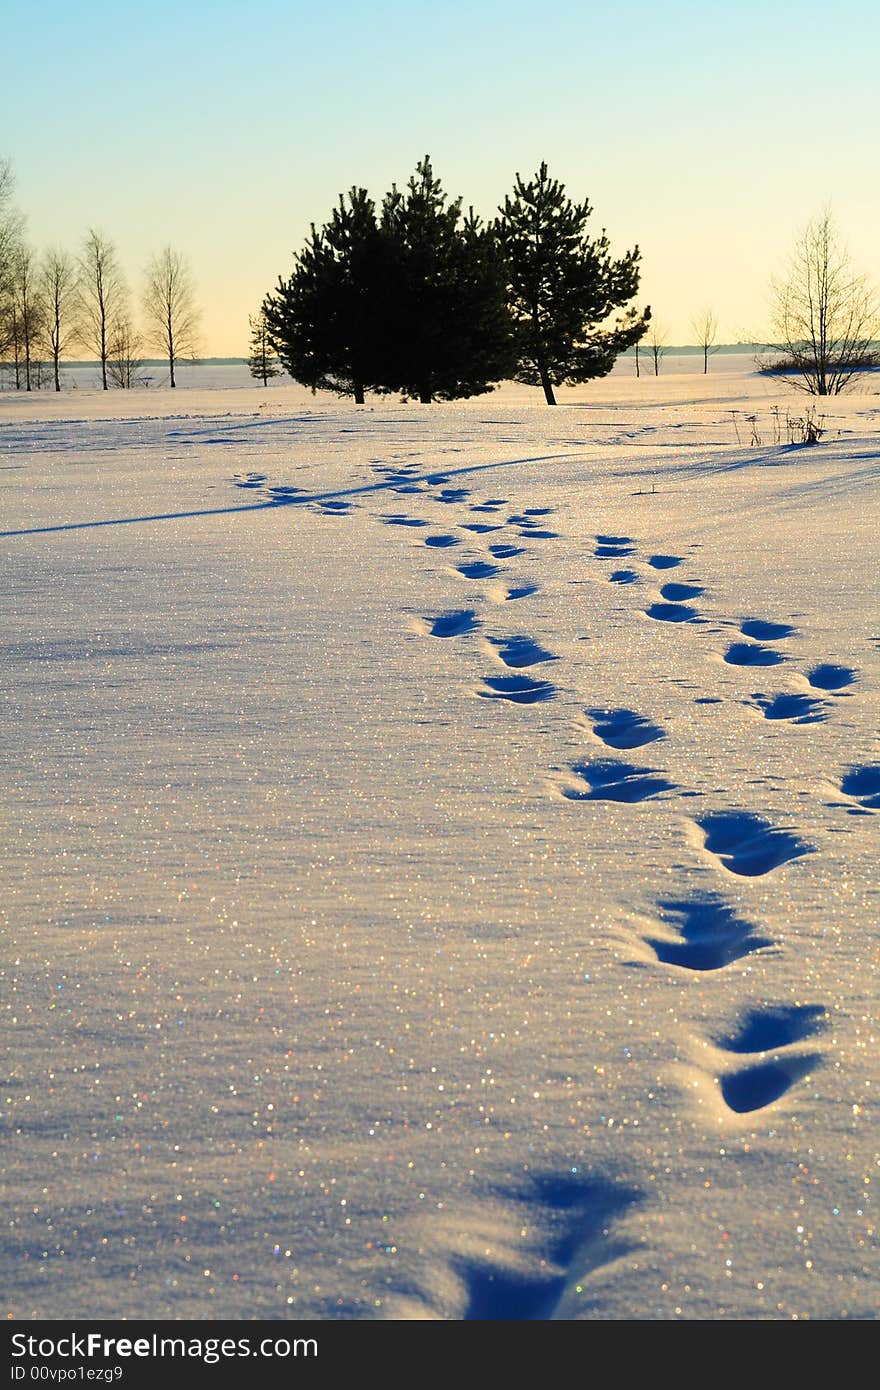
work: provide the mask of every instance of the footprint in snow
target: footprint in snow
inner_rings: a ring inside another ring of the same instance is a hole
[[[489,578],[499,573],[499,567],[485,561],[467,562],[458,567],[458,573],[470,580]]]
[[[755,619],[749,619],[742,623],[739,630],[744,636],[761,641],[767,641],[782,640],[792,636],[795,632],[795,628],[789,624]]]
[[[713,1039],[717,1054],[717,1072],[712,1079],[727,1110],[736,1115],[749,1115],[767,1108],[783,1097],[801,1079],[808,1076],[822,1064],[822,1056],[816,1052],[791,1051],[796,1044],[815,1035],[824,1028],[827,1016],[823,1006],[794,1004],[760,1005],[745,1008],[732,1030]],[[741,1059],[732,1065],[727,1057]]]
[[[785,1004],[747,1008],[740,1017],[733,1033],[720,1035],[715,1040],[717,1046],[729,1052],[740,1054],[751,1054],[772,1051],[789,1046],[815,1034],[825,1028],[828,1015],[822,1005]]]
[[[607,709],[591,708],[587,712],[593,722],[592,733],[605,744],[616,749],[633,749],[664,738],[666,732],[648,718],[626,708]]]
[[[880,765],[865,765],[851,767],[843,778],[840,789],[843,794],[857,803],[859,807],[872,811],[880,811]]]
[[[428,523],[422,519],[414,518],[404,514],[388,514],[382,517],[384,524],[403,527],[420,528],[426,527]]]
[[[624,536],[596,535],[596,545],[593,552],[595,558],[602,559],[626,558],[635,552],[635,545],[631,538]]]
[[[776,828],[762,817],[744,811],[713,812],[695,822],[703,836],[704,847],[729,873],[746,877],[760,877],[786,863],[813,852],[813,847],[805,842],[790,828]]]
[[[722,1076],[719,1080],[721,1094],[727,1107],[736,1114],[748,1114],[765,1108],[784,1096],[797,1081],[815,1071],[822,1061],[819,1053],[805,1056],[780,1057],[768,1062],[762,1062]]]
[[[528,1321],[570,1316],[569,1303],[577,1298],[573,1286],[590,1272],[631,1252],[631,1244],[615,1234],[615,1222],[642,1197],[637,1190],[572,1169],[563,1173],[532,1176],[529,1189],[498,1193],[511,1215],[511,1228],[519,1233],[510,1252],[496,1242],[481,1254],[453,1255],[450,1262],[460,1282],[464,1301],[459,1317],[463,1320]],[[523,1238],[528,1233],[530,1242],[523,1250]]]
[[[835,694],[856,681],[856,674],[854,670],[846,666],[828,663],[817,665],[807,672],[806,677],[811,687]]]
[[[660,591],[662,598],[669,602],[680,603],[698,597],[704,593],[704,588],[697,584],[677,583],[673,582],[663,585]]]
[[[523,668],[542,663],[558,660],[558,658],[544,649],[532,639],[524,635],[518,635],[502,639],[493,638],[489,639],[499,658],[509,668]]]
[[[494,602],[502,602],[522,600],[539,592],[539,586],[535,584],[522,584],[517,586],[507,587],[499,585],[486,590],[487,597]]]
[[[483,677],[485,688],[476,692],[482,698],[505,700],[517,704],[532,704],[547,701],[556,695],[556,687],[548,681],[537,680],[524,676],[512,676],[508,677]]]
[[[765,719],[772,721],[786,721],[798,724],[807,724],[825,721],[828,717],[827,706],[824,702],[806,695],[782,693],[768,696],[757,691],[746,704],[751,704],[762,712]]]
[[[666,791],[675,791],[679,788],[661,772],[651,769],[641,768],[611,759],[602,759],[587,763],[579,763],[571,766],[571,773],[588,785],[583,789],[572,782],[561,787],[561,793],[566,799],[578,801],[593,800],[606,800],[629,804],[638,803]]]
[[[700,620],[699,615],[695,609],[684,604],[673,602],[652,603],[645,611],[648,617],[656,621],[671,623],[691,623]]]
[[[648,558],[648,562],[655,570],[667,570],[681,565],[684,561],[683,557],[664,554],[656,554]]]
[[[719,970],[751,953],[773,946],[772,940],[760,934],[759,930],[720,899],[711,895],[685,899],[662,901],[657,904],[661,914],[659,925],[662,935],[644,937],[645,941],[662,963],[697,972]]]
[[[425,630],[429,635],[440,638],[449,638],[464,635],[475,630],[480,626],[479,621],[474,610],[455,610],[440,615],[435,618],[425,620]]]
[[[785,659],[780,653],[756,643],[731,643],[724,656],[724,661],[729,665],[756,667],[767,667],[781,664]]]

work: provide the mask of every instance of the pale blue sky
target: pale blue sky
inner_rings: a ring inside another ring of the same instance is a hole
[[[7,53],[0,95],[0,152],[12,158],[33,241],[75,246],[89,224],[114,238],[133,284],[150,251],[169,241],[190,256],[204,305],[205,350],[218,355],[245,351],[248,316],[290,262],[312,219],[322,221],[339,191],[357,182],[379,197],[394,179],[402,183],[425,151],[449,190],[491,215],[518,170],[531,174],[543,158],[575,197],[589,196],[617,251],[641,244],[644,294],[673,341],[688,340],[690,319],[703,305],[715,306],[726,341],[765,331],[768,283],[803,224],[828,200],[861,267],[878,279],[877,69],[880,52],[880,9],[875,0],[843,0],[838,5],[747,0],[728,3],[524,4],[339,0],[335,5],[202,3],[131,5],[44,2],[29,9],[0,0],[0,27]]]

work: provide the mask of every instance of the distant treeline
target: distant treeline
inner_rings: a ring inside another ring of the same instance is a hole
[[[175,372],[178,362],[192,356],[198,348],[198,315],[190,270],[184,258],[168,245],[153,256],[144,269],[139,303],[140,321],[135,316],[132,296],[120,266],[116,247],[101,231],[89,229],[76,253],[54,246],[39,254],[26,238],[24,217],[13,207],[13,175],[8,161],[0,159],[0,371],[15,389],[29,391],[49,386],[61,391],[61,362],[68,364],[70,350],[77,346],[95,354],[104,389],[132,386],[141,382],[147,344],[162,352],[170,386],[176,386]]]
[[[543,163],[529,182],[519,176],[492,222],[484,225],[471,208],[463,212],[461,198],[449,200],[426,155],[402,191],[395,184],[377,206],[366,189],[355,187],[341,196],[325,225],[313,226],[288,278],[282,278],[252,320],[251,371],[264,382],[278,370],[274,354],[297,382],[364,401],[366,392],[395,393],[424,402],[458,399],[484,393],[504,378],[541,386],[548,404],[555,404],[555,387],[607,375],[618,355],[637,343],[646,331],[651,312],[631,304],[639,285],[639,248],[613,260],[604,231],[591,240],[585,228],[592,211],[589,201],[574,204]]]

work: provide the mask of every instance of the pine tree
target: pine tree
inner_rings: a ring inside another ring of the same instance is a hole
[[[449,203],[426,155],[402,193],[394,185],[383,201],[380,225],[389,245],[393,279],[389,305],[394,318],[389,337],[392,354],[385,385],[427,403],[434,399],[457,399],[483,393],[510,373],[515,365],[510,320],[505,301],[503,275],[495,241],[471,211],[463,219],[460,198]]]
[[[386,389],[388,348],[387,341],[388,269],[385,239],[378,228],[374,204],[364,188],[352,188],[346,199],[342,194],[329,222],[320,231],[313,225],[306,245],[296,258],[293,273],[287,281],[280,279],[276,292],[267,296],[263,306],[270,342],[292,378],[314,389],[326,389],[341,395],[353,394],[356,403],[363,404],[366,389]]]
[[[618,355],[644,335],[651,310],[624,309],[638,289],[640,252],[637,247],[616,261],[611,259],[609,241],[604,231],[593,241],[585,233],[592,209],[588,201],[576,205],[565,195],[564,185],[549,177],[546,163],[542,163],[536,177],[526,184],[518,173],[513,196],[508,195],[493,228],[505,262],[508,301],[514,321],[517,347],[516,381],[543,386],[547,404],[556,405],[554,387],[607,375]],[[607,321],[614,310],[625,310],[609,325]]]
[[[257,314],[249,317],[249,324],[251,332],[249,366],[252,377],[263,382],[265,388],[268,384],[268,380],[280,375],[280,369],[269,339],[269,329],[265,309],[261,308]]]

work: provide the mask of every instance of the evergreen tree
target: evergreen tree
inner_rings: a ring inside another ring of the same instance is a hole
[[[550,178],[544,162],[535,178],[526,184],[518,173],[513,196],[508,195],[493,228],[505,262],[508,301],[514,321],[517,349],[516,381],[543,386],[547,403],[555,406],[554,386],[578,383],[609,373],[617,356],[643,336],[650,317],[650,309],[624,308],[638,290],[640,253],[637,247],[618,260],[611,260],[609,242],[604,232],[591,241],[584,230],[592,209],[588,201],[576,205],[565,195],[564,185]],[[624,310],[610,325],[607,321],[614,310]]]
[[[293,273],[287,281],[280,279],[276,292],[267,296],[263,306],[270,342],[292,378],[314,389],[327,389],[341,395],[353,394],[356,403],[363,404],[366,389],[386,389],[388,276],[386,245],[376,221],[375,205],[363,188],[352,188],[346,199],[342,194],[329,222],[319,231],[313,223],[306,246],[296,258]]]
[[[385,385],[427,403],[434,399],[456,399],[484,393],[513,370],[515,363],[510,318],[506,306],[502,268],[494,240],[471,211],[463,219],[460,198],[450,203],[426,155],[402,193],[394,185],[383,201],[380,228],[387,238],[393,271],[392,291],[389,302],[394,321],[389,335],[392,353]]]
[[[261,308],[257,314],[249,317],[249,324],[251,331],[249,366],[252,377],[263,382],[265,388],[268,384],[268,380],[280,375],[280,368],[271,346],[269,335],[269,329],[265,309]]]

